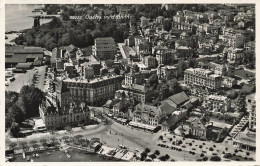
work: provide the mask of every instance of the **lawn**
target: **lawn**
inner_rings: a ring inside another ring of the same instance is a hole
[[[246,71],[242,69],[238,69],[234,71],[234,74],[244,78],[254,77],[256,75],[254,73],[247,71]]]

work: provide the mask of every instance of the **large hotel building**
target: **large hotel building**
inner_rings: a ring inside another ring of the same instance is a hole
[[[67,78],[63,81],[66,85],[69,90],[70,94],[70,99],[73,100],[86,102],[89,105],[101,105],[105,103],[108,99],[113,99],[117,90],[121,89],[122,80],[122,76],[118,75],[113,75],[111,76],[106,76],[90,79],[71,78]]]
[[[189,68],[184,71],[184,80],[185,84],[195,85],[202,86],[206,87],[210,89],[215,90],[219,89],[221,87],[221,83],[222,79],[220,75],[213,74],[213,71],[208,70],[199,68]]]

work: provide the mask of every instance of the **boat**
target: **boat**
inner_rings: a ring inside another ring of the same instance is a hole
[[[48,155],[52,154],[48,152],[47,152]]]

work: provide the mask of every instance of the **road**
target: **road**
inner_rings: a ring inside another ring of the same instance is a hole
[[[196,160],[198,156],[190,154],[186,152],[181,152],[160,147],[155,143],[161,133],[155,133],[153,134],[144,132],[129,128],[114,121],[111,125],[106,126],[101,124],[96,126],[88,126],[85,130],[80,128],[73,128],[73,135],[81,134],[88,139],[95,138],[93,137],[99,138],[108,145],[114,147],[118,147],[119,144],[122,144],[127,147],[132,151],[138,148],[141,152],[146,148],[151,149],[151,153],[158,149],[161,153],[161,155],[169,154],[172,159],[176,160],[183,161],[185,156],[185,160],[192,161]],[[68,135],[64,130],[59,132],[55,135],[51,135],[48,133],[42,133],[34,134],[25,138],[18,138],[20,139],[13,138],[9,138],[6,135],[6,147],[11,141],[16,142],[35,140],[38,141],[43,138],[49,139],[51,137],[55,137],[60,140],[64,135]]]

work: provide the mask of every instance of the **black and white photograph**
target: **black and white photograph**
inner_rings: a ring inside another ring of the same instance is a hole
[[[256,88],[256,3],[227,3],[221,1],[214,3],[177,3],[160,1],[156,3],[112,4],[88,3],[84,2],[77,4],[48,3],[44,4],[8,4],[4,3],[4,23],[2,27],[5,37],[3,50],[5,57],[3,62],[5,73],[5,96],[1,103],[5,103],[2,111],[5,118],[2,123],[5,128],[1,130],[5,144],[1,146],[5,153],[5,162],[75,162],[183,162],[187,161],[208,163],[213,162],[256,162]]]

